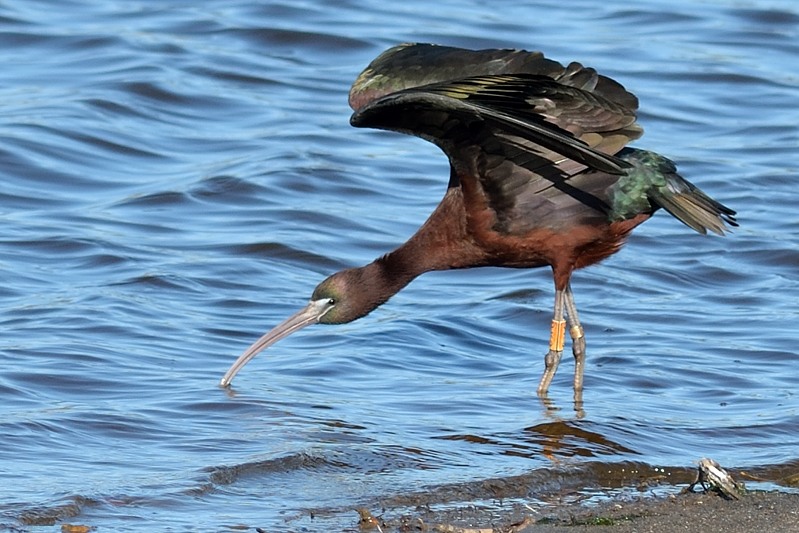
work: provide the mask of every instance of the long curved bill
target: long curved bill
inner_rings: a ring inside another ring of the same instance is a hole
[[[239,356],[220,381],[220,387],[228,387],[237,373],[252,359],[260,352],[281,339],[311,324],[316,323],[333,305],[327,298],[310,302],[307,306],[278,325],[264,335]]]

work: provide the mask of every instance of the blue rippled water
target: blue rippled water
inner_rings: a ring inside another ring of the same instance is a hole
[[[793,1],[541,2],[534,5],[412,0],[396,4],[304,2],[60,2],[11,0],[0,5],[0,218],[1,313],[0,372],[0,530],[53,530],[63,523],[84,524],[106,531],[340,530],[355,527],[354,509],[446,487],[462,487],[461,496],[441,498],[448,506],[488,497],[471,484],[529,475],[523,500],[537,506],[564,488],[589,491],[614,484],[602,472],[627,470],[679,472],[704,455],[758,475],[768,486],[790,486],[799,466],[799,402],[797,378],[799,227],[796,154],[799,147],[799,12]],[[369,317],[345,326],[310,328],[256,358],[227,392],[216,385],[230,362],[259,335],[305,303],[316,283],[336,269],[365,263],[399,245],[421,224],[443,194],[449,169],[438,149],[417,139],[349,127],[348,87],[364,66],[383,49],[406,40],[463,46],[538,48],[559,61],[579,60],[617,79],[640,97],[645,136],[636,144],[674,158],[685,176],[739,212],[740,229],[726,238],[701,237],[662,213],[638,229],[622,253],[575,276],[573,286],[589,340],[584,414],[571,409],[571,366],[565,361],[545,409],[533,394],[543,366],[553,294],[549,271],[480,270],[426,274]]]

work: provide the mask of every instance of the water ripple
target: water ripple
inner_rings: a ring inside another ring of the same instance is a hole
[[[0,138],[3,298],[0,397],[1,462],[12,465],[0,496],[3,527],[16,528],[70,521],[112,530],[150,531],[156,522],[187,530],[216,530],[250,524],[267,529],[352,529],[355,504],[407,506],[507,497],[540,502],[569,490],[627,486],[662,476],[689,482],[694,460],[707,455],[782,487],[795,486],[799,402],[795,393],[798,236],[795,190],[799,79],[791,68],[799,51],[798,14],[792,2],[672,3],[667,8],[614,2],[541,3],[506,13],[476,2],[407,3],[375,6],[354,0],[332,6],[317,2],[234,2],[205,3],[7,2],[0,8],[0,49],[5,63]],[[550,403],[534,397],[549,332],[553,294],[551,272],[486,269],[423,275],[373,314],[351,325],[309,328],[257,357],[229,391],[217,388],[218,379],[237,354],[266,330],[305,304],[315,285],[333,271],[371,261],[402,243],[423,222],[447,187],[447,161],[437,148],[417,139],[348,127],[347,91],[356,74],[383,49],[399,42],[430,40],[455,45],[539,48],[560,61],[580,60],[622,81],[640,97],[645,135],[638,144],[672,156],[685,176],[740,212],[741,228],[725,239],[701,237],[661,212],[639,229],[619,254],[574,276],[573,286],[589,344],[584,410],[573,410],[569,356],[553,384]]]

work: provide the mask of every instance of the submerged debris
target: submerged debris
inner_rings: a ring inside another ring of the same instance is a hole
[[[67,524],[61,524],[61,533],[88,533],[94,530],[94,528],[90,526],[85,525]]]
[[[358,527],[363,531],[367,531],[375,529],[380,533],[382,533],[382,529],[378,520],[372,515],[368,509],[364,508],[357,508],[356,511],[359,515]]]
[[[433,530],[437,533],[516,533],[535,522],[532,518],[527,517],[522,520],[503,527],[472,528],[468,527],[460,527],[449,525],[440,525],[434,526]]]

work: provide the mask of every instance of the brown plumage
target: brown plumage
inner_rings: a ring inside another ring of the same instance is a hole
[[[624,147],[643,133],[636,121],[637,98],[618,83],[574,62],[565,67],[537,52],[517,50],[469,50],[425,44],[400,45],[381,54],[357,78],[350,93],[353,126],[386,129],[419,136],[439,146],[448,157],[451,168],[448,188],[440,204],[417,232],[404,245],[365,266],[337,272],[318,285],[307,307],[267,333],[240,356],[220,382],[226,387],[241,368],[261,350],[302,327],[317,322],[333,324],[349,322],[367,314],[426,271],[492,266],[521,268],[552,267],[556,293],[550,346],[538,392],[545,395],[562,356],[567,320],[575,359],[574,394],[582,391],[585,342],[569,282],[573,270],[594,264],[619,250],[629,233],[661,207],[695,230],[722,234],[736,224],[733,211],[712,199],[678,175],[672,162],[656,153]]]

